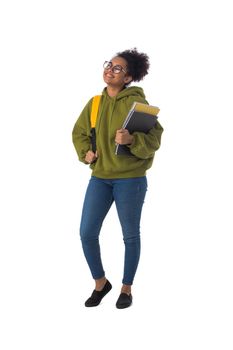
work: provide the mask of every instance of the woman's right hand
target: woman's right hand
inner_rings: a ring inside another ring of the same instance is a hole
[[[85,160],[86,162],[90,164],[94,162],[95,162],[98,157],[97,150],[94,154],[94,152],[90,150],[86,153]]]

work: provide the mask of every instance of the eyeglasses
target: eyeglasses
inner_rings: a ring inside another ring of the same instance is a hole
[[[110,68],[112,72],[116,74],[119,74],[122,70],[125,73],[127,73],[125,69],[120,65],[115,65],[114,67],[111,61],[105,61],[103,65],[103,66],[105,70],[110,70]]]

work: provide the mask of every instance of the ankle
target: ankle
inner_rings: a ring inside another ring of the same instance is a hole
[[[105,276],[99,279],[95,280],[96,285],[95,290],[97,291],[101,291],[106,283],[107,280]]]
[[[125,293],[129,295],[131,294],[131,285],[127,285],[123,284],[121,289],[121,293]]]

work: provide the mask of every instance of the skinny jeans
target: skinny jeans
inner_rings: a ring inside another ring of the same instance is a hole
[[[103,222],[114,201],[116,206],[118,216],[121,226],[125,248],[124,263],[124,267],[122,283],[128,285],[132,285],[137,269],[140,256],[140,222],[142,209],[147,189],[147,181],[146,176],[134,178],[110,179],[103,179],[92,176],[90,180],[86,191],[81,218],[80,231],[80,235],[84,254],[93,278],[98,280],[106,275],[102,264],[99,237]],[[114,250],[114,247],[109,248]]]

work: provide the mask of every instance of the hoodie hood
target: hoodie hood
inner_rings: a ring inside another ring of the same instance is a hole
[[[130,86],[132,87],[127,87],[125,88],[121,91],[114,97],[110,97],[107,92],[107,88],[105,87],[102,92],[102,95],[106,97],[111,99],[116,98],[114,99],[119,100],[125,97],[131,96],[134,97],[139,97],[143,99],[145,99],[145,95],[143,89],[140,87],[134,86]]]

